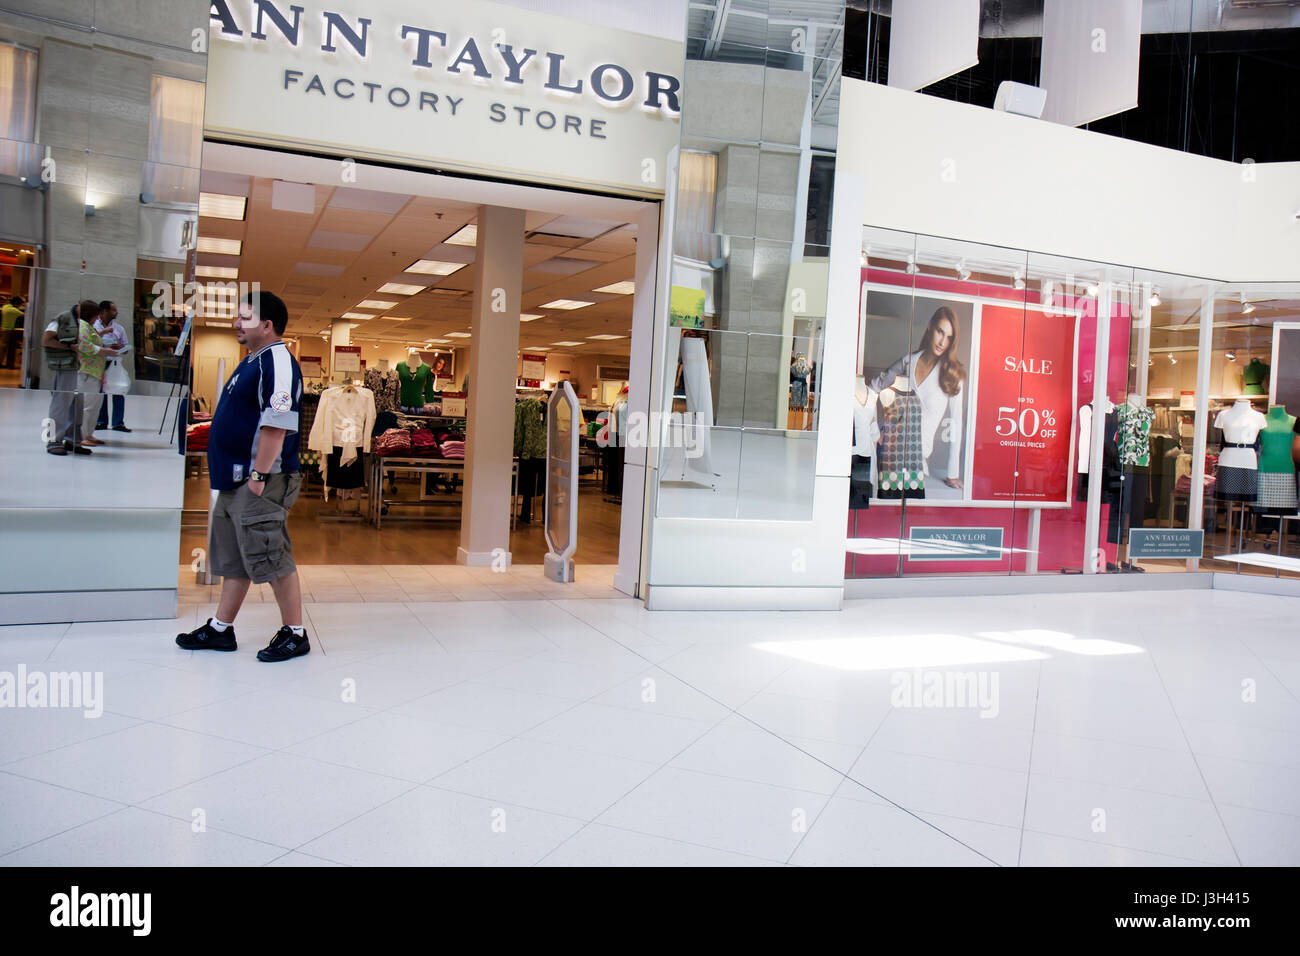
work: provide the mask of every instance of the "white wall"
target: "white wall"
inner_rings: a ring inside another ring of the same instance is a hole
[[[862,175],[866,183],[863,224],[1175,273],[1241,282],[1300,281],[1300,163],[1261,164],[1248,167],[846,78],[843,82],[838,158],[839,170]]]

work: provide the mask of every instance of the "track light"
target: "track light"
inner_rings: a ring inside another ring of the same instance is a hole
[[[1248,302],[1245,298],[1244,293],[1240,296],[1241,313],[1247,315],[1253,313],[1256,307],[1252,302]]]
[[[1237,357],[1234,350],[1229,350],[1225,352],[1225,358],[1230,362],[1235,362]]]
[[[908,256],[907,261],[906,272],[910,275],[917,275],[918,269],[914,256]]]
[[[1017,270],[1013,276],[1013,285],[1016,290],[1024,290],[1026,287],[1025,276],[1023,270]]]
[[[957,265],[957,272],[959,280],[964,282],[969,280],[971,276],[971,270],[966,266],[966,262],[963,258]]]
[[[1161,300],[1158,287],[1154,287],[1149,298],[1149,305],[1153,308],[1161,305]]]
[[[1086,286],[1086,291],[1089,296],[1096,297],[1099,293],[1099,285],[1095,282],[1089,282]]]
[[[1172,353],[1168,353],[1169,361],[1171,365],[1176,365],[1178,361],[1174,357]]]

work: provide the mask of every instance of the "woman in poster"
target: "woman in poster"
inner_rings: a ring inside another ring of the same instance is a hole
[[[967,371],[958,357],[958,323],[956,315],[950,307],[941,305],[932,316],[921,339],[918,351],[902,357],[869,383],[872,390],[882,394],[893,387],[896,380],[903,378],[907,388],[920,399],[922,457],[928,474],[928,463],[941,427],[948,445],[948,459],[944,482],[951,488],[962,489],[960,458],[962,439],[963,405],[962,394]]]

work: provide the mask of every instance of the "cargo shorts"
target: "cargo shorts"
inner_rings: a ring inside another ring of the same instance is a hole
[[[287,518],[301,488],[301,473],[290,474],[275,474],[268,476],[262,496],[254,495],[245,483],[232,490],[219,492],[212,514],[210,568],[215,575],[261,583],[277,579],[296,570],[287,528]]]

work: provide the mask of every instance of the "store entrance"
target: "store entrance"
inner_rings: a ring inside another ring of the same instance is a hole
[[[645,236],[648,203],[379,167],[341,163],[262,149],[209,143],[204,147],[196,279],[202,291],[192,335],[193,404],[188,438],[185,507],[190,517],[180,536],[182,596],[211,586],[198,583],[209,493],[205,462],[205,432],[223,383],[244,356],[232,329],[233,304],[253,282],[285,299],[291,317],[285,337],[303,372],[305,390],[301,419],[303,490],[289,517],[289,530],[307,601],[487,599],[561,594],[544,577],[545,399],[558,382],[568,380],[581,398],[583,420],[579,474],[577,580],[564,596],[621,597],[636,586],[640,548],[641,495],[626,503],[634,520],[624,517],[622,449],[610,444],[604,422],[629,401],[634,321],[651,321],[650,303],[638,302],[637,260],[653,262],[658,234]],[[479,235],[487,208],[519,226],[520,265],[497,288],[492,249]],[[501,356],[503,322],[517,323],[515,355]],[[483,465],[489,445],[498,457]]]

